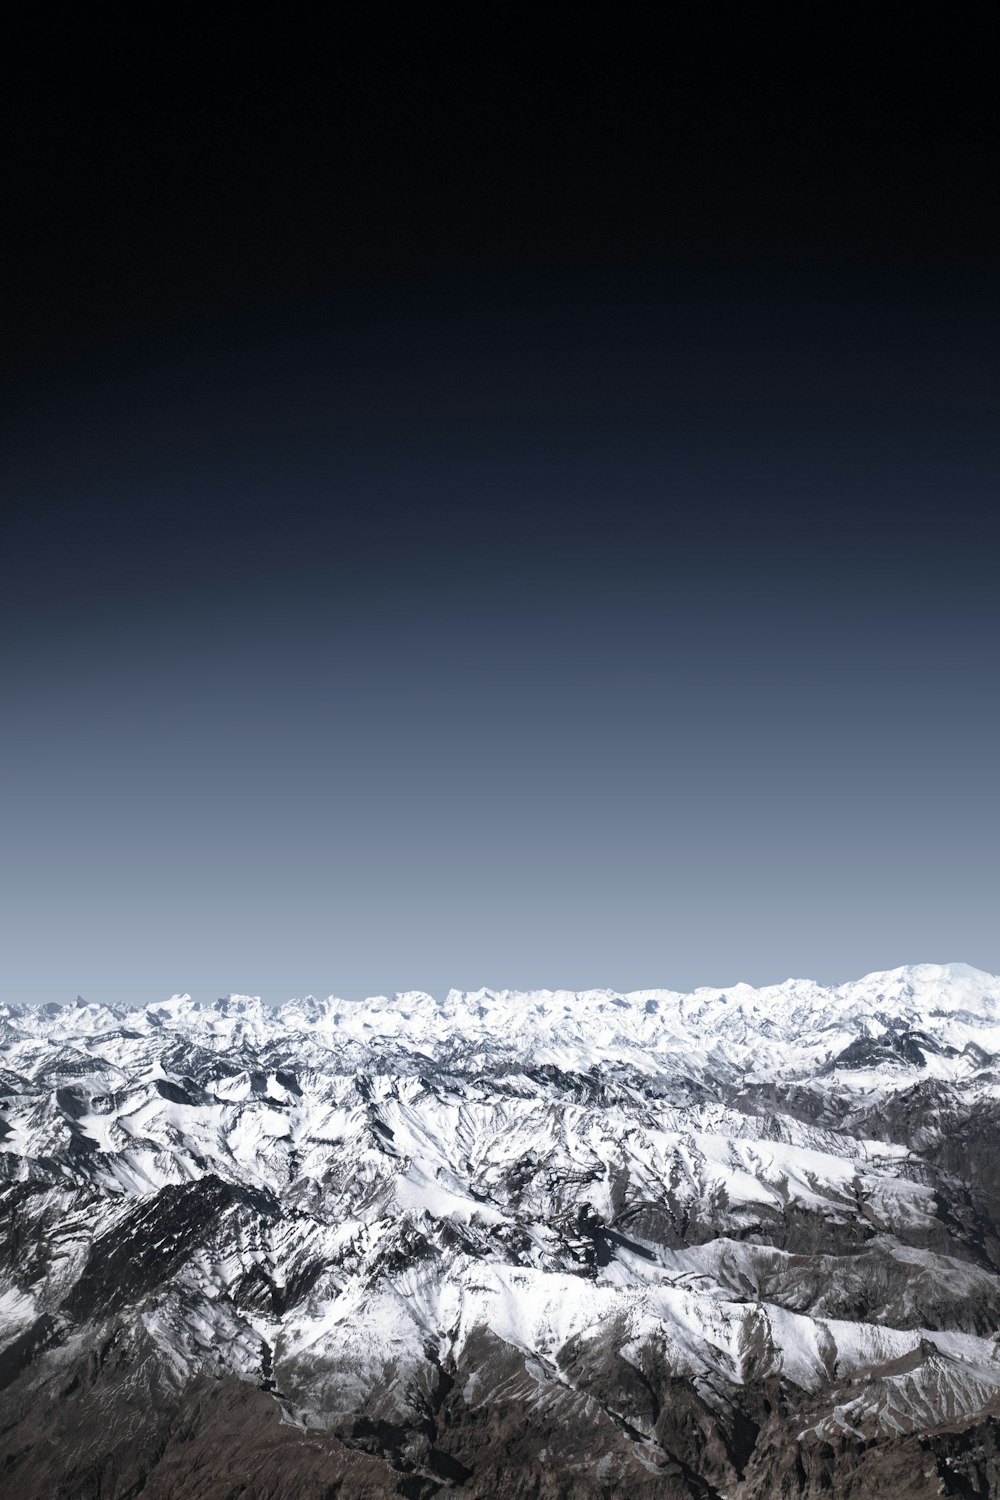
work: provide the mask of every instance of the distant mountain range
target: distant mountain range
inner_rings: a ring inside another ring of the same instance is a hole
[[[915,965],[830,988],[808,981],[693,991],[481,992],[294,1001],[276,1010],[239,995],[203,1006],[184,995],[133,1010],[86,1003],[0,1010],[0,1493],[22,1500],[371,1500],[385,1496],[536,1500],[792,1500],[1000,1496],[1000,979],[962,965]]]

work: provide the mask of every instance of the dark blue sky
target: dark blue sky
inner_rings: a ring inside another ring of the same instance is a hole
[[[333,89],[301,71],[263,82],[263,48],[219,95],[213,60],[165,81],[28,78],[23,105],[34,104],[9,269],[9,371],[0,440],[8,528],[0,565],[3,708],[2,999],[151,999],[168,991],[363,994],[400,988],[691,985],[807,975],[830,980],[901,962],[958,958],[997,970],[998,329],[994,239],[983,204],[997,180],[972,93],[919,118],[907,93],[879,114],[862,78],[845,105],[811,79],[777,96],[733,92],[730,71],[697,91],[681,65],[660,88],[628,47],[601,67],[586,54],[539,79],[488,65],[459,86],[449,55],[348,58]]]

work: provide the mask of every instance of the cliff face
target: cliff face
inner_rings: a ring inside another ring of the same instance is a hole
[[[127,1013],[81,1004],[0,1018],[0,1472],[3,1491],[24,1500],[321,1500],[389,1496],[771,1500],[775,1497],[1000,1496],[1000,982],[972,970],[920,966],[830,990],[796,982],[766,990],[460,996],[296,1003],[274,1012],[239,996],[202,1008],[185,998]]]

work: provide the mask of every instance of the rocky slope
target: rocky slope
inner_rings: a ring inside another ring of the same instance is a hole
[[[331,1497],[727,1497],[1000,1496],[1000,980],[960,965],[918,965],[831,989],[807,982],[693,992],[472,994],[294,1002],[274,1012],[243,996],[200,1007],[187,997],[129,1011],[84,1004],[0,1012],[0,1490],[27,1500],[327,1500]]]

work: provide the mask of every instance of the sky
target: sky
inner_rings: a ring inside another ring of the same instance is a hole
[[[805,975],[832,982],[906,962],[961,960],[998,971],[998,376],[997,155],[987,82],[953,76],[933,37],[887,80],[880,57],[748,75],[736,37],[725,51],[675,36],[660,56],[636,36],[486,46],[396,33],[349,46],[275,33],[180,48],[125,35],[130,65],[112,71],[90,35],[66,34],[22,62],[11,110],[0,449],[4,539],[0,554],[0,1002],[153,1001],[171,993],[358,996],[407,989],[729,985]]]

